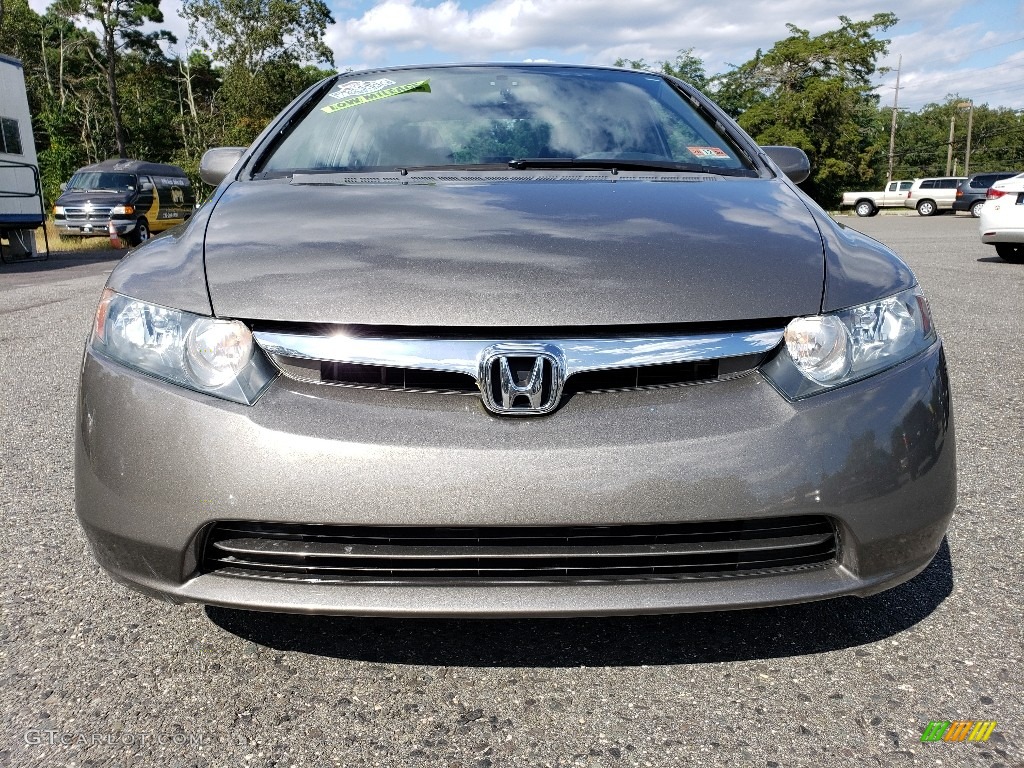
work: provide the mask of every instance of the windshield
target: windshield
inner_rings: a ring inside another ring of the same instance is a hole
[[[421,167],[507,166],[513,160],[546,160],[598,165],[618,161],[669,169],[751,173],[752,168],[737,148],[661,76],[640,72],[552,67],[538,68],[509,66],[410,69],[339,77],[326,94],[291,129],[257,170],[272,175],[297,171],[374,171]]]
[[[117,192],[134,191],[138,186],[138,180],[136,174],[101,172],[82,172],[74,175],[67,186],[67,191],[112,191]]]

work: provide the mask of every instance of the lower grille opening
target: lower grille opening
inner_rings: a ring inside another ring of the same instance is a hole
[[[521,526],[461,527],[308,525],[243,522],[216,522],[206,539],[201,570],[251,578],[277,578],[324,582],[421,583],[431,581],[468,583],[591,582],[704,578],[777,573],[823,566],[836,561],[838,544],[834,525],[825,517],[811,516],[713,522],[594,526]]]
[[[566,381],[565,392],[593,392],[666,387],[713,380],[719,377],[719,360],[684,362],[619,369],[593,371],[574,374]]]
[[[321,362],[320,367],[320,379],[322,383],[355,386],[371,388],[373,387],[424,392],[475,393],[479,391],[474,377],[466,374],[405,368],[334,362]]]

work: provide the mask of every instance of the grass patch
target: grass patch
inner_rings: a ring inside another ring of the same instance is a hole
[[[67,252],[100,252],[113,250],[108,237],[89,237],[69,236],[60,234],[51,220],[47,220],[45,224],[46,232],[49,242],[50,253]],[[35,230],[37,251],[42,254],[45,250],[43,228]]]

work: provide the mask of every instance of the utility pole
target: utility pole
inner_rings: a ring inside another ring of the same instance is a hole
[[[959,103],[959,107],[969,106],[969,110],[967,134],[966,152],[965,156],[964,175],[969,177],[969,168],[971,149],[972,128],[973,120],[973,100]]]
[[[898,103],[898,95],[900,88],[900,77],[901,71],[902,55],[900,54],[898,61],[897,74],[891,124],[889,150],[888,167],[886,187],[892,181],[894,170],[894,150],[896,129],[897,125]]]
[[[949,139],[947,153],[947,161],[945,174],[948,178],[951,174],[953,145],[955,120],[955,113],[951,118]]]

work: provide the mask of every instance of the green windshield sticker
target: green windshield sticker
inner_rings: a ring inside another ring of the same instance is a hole
[[[382,89],[375,92],[354,96],[321,108],[323,112],[330,113],[389,97],[412,92],[431,92],[428,79],[421,81]]]

